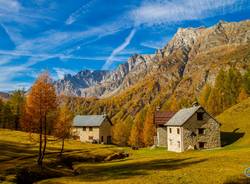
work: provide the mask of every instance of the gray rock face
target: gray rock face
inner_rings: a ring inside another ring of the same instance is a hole
[[[64,76],[64,78],[57,81],[54,84],[57,94],[61,94],[73,96],[81,96],[81,90],[92,86],[96,85],[102,81],[109,73],[108,71],[96,71],[85,70],[78,72],[76,75],[72,75],[68,74]]]
[[[157,50],[155,54],[149,55],[135,55],[128,59],[126,63],[120,65],[113,71],[80,71],[76,76],[66,75],[64,79],[55,82],[55,87],[58,94],[72,95],[86,97],[95,97],[102,98],[112,96],[141,81],[147,76],[157,73],[163,68],[164,73],[163,75],[171,81],[184,79],[191,79],[189,80],[183,80],[178,84],[177,91],[186,88],[194,83],[193,81],[198,81],[199,90],[208,81],[213,82],[218,71],[222,67],[219,54],[223,51],[224,55],[231,50],[239,46],[240,45],[249,44],[250,40],[250,21],[244,21],[236,23],[227,23],[222,21],[217,24],[209,28],[199,27],[201,28],[180,28],[172,39],[164,48]],[[214,58],[214,54],[211,53],[217,53],[218,58]],[[228,67],[224,63],[223,67]]]

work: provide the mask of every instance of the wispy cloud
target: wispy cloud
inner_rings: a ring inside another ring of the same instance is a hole
[[[66,19],[65,24],[70,25],[77,21],[77,19],[84,15],[85,14],[89,11],[91,6],[95,3],[95,0],[90,0],[89,2],[83,5],[78,9],[74,12]]]
[[[14,12],[18,12],[22,7],[20,3],[16,0],[0,0],[0,10],[3,11]]]
[[[197,20],[218,15],[222,15],[227,13],[231,13],[246,8],[250,7],[241,7],[235,5],[242,4],[241,1],[247,2],[247,0],[178,0],[172,1],[164,0],[166,1],[159,0],[157,1],[148,1],[144,2],[141,6],[134,10],[130,12],[131,19],[133,19],[137,25],[145,24],[149,26],[181,21],[190,20]]]
[[[130,43],[136,32],[136,30],[134,27],[126,38],[124,42],[121,45],[114,49],[109,57],[106,61],[102,68],[104,70],[110,69],[109,68],[112,64],[115,57],[115,56],[125,49]]]

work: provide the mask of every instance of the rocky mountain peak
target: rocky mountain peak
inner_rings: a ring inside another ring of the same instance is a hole
[[[141,81],[150,74],[159,73],[159,68],[163,71],[168,71],[163,74],[169,81],[178,80],[186,76],[186,77],[190,75],[190,71],[194,72],[197,68],[200,72],[201,76],[205,76],[204,79],[200,79],[203,83],[198,85],[202,86],[206,79],[213,80],[216,72],[211,72],[209,66],[212,61],[205,61],[205,66],[201,67],[200,66],[204,59],[202,58],[210,58],[205,53],[211,52],[217,49],[220,49],[231,44],[234,46],[249,43],[250,39],[250,21],[244,21],[237,23],[230,23],[221,21],[217,24],[208,28],[203,27],[193,28],[179,28],[171,41],[162,49],[157,50],[155,54],[147,55],[136,54],[130,57],[126,63],[120,65],[113,71],[97,71],[85,70],[80,72],[74,76],[66,75],[64,79],[60,80],[55,83],[56,88],[59,94],[67,92],[74,95],[88,97],[88,96],[105,97],[116,94],[121,91]],[[198,59],[197,56],[204,56]]]

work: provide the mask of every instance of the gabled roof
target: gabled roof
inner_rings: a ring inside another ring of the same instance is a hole
[[[174,116],[175,112],[155,112],[154,121],[156,125],[163,125],[168,121]]]
[[[102,115],[77,115],[73,120],[73,126],[77,127],[92,126],[100,126],[107,117],[108,116]]]
[[[192,106],[194,107],[186,108],[182,109],[177,112],[165,125],[167,126],[171,125],[169,126],[182,126],[196,111],[200,108],[202,107],[200,106]]]

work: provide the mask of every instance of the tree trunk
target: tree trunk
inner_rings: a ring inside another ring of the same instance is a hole
[[[40,125],[39,130],[40,128],[39,132],[40,130],[39,135],[39,151],[38,158],[37,162],[39,166],[42,166],[42,160],[41,162],[42,154],[42,149],[43,141],[42,136],[43,132],[42,121],[40,118]]]
[[[45,113],[44,124],[44,141],[42,154],[41,159],[41,163],[42,163],[44,158],[46,149],[47,141],[47,124],[46,115]]]
[[[65,138],[63,138],[62,141],[62,145],[60,153],[60,157],[62,157],[63,152],[64,148],[64,144]]]

